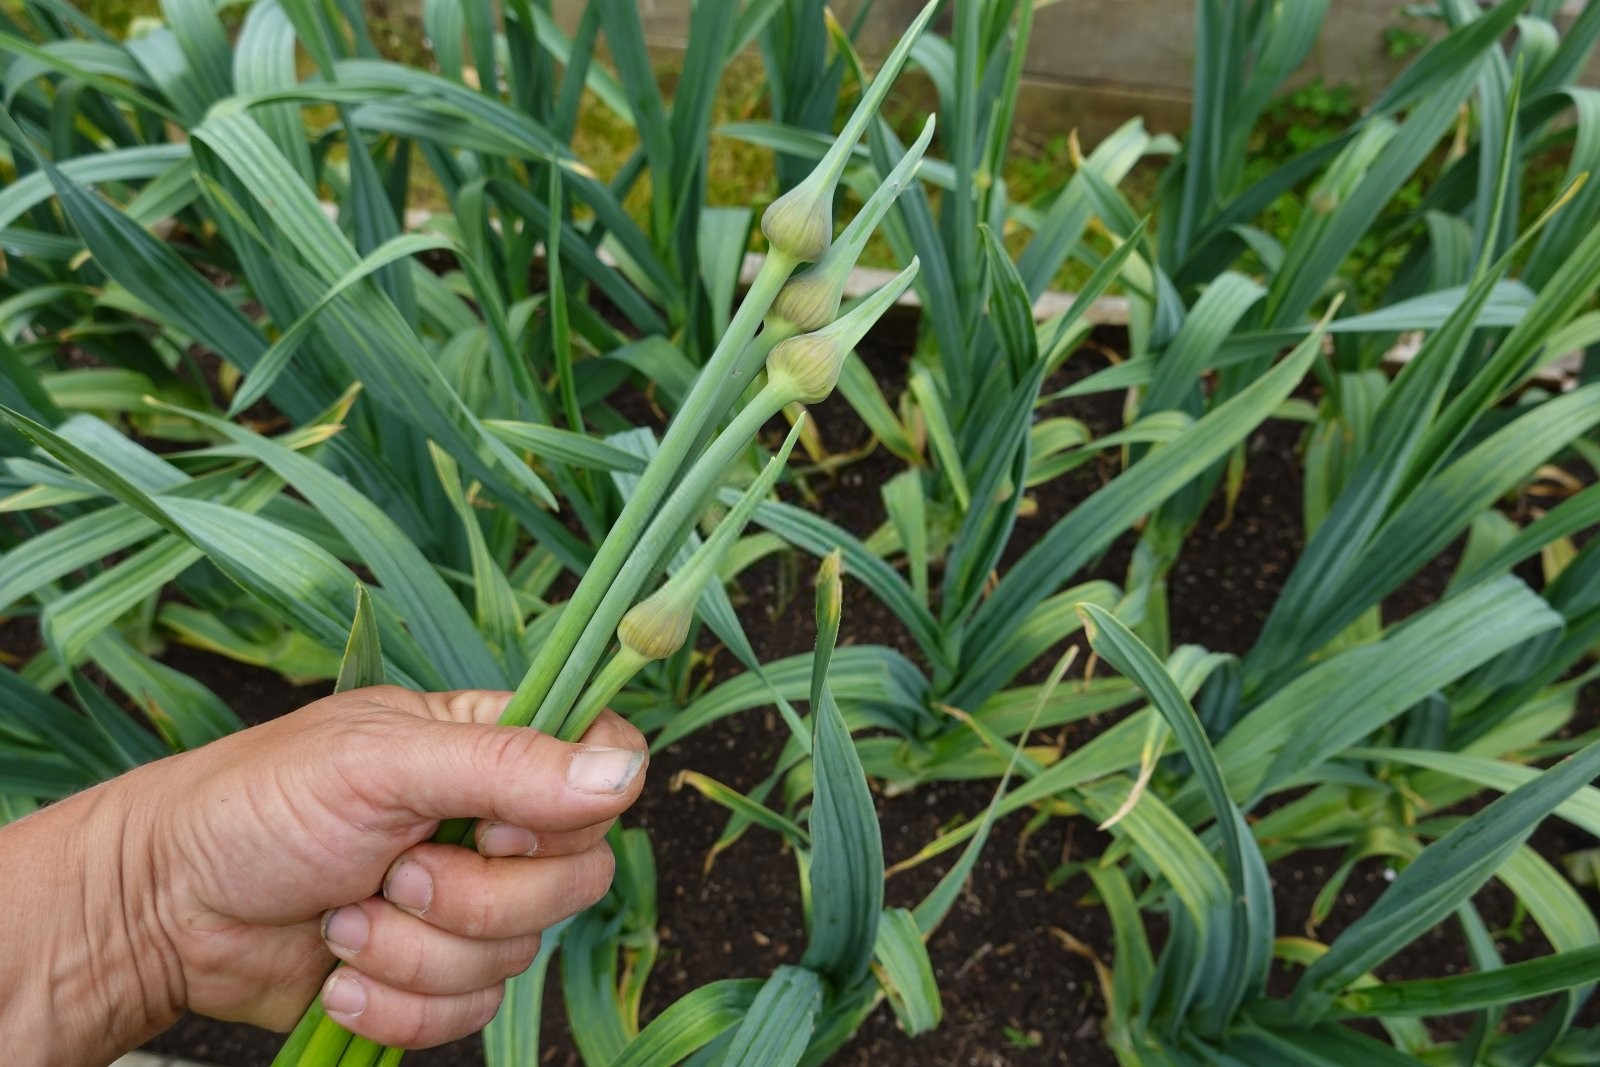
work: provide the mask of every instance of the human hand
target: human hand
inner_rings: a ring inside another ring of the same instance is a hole
[[[604,832],[640,793],[647,749],[640,733],[611,712],[599,718],[578,746],[529,729],[494,725],[509,693],[420,694],[387,686],[332,695],[282,718],[142,768],[38,814],[36,819],[102,793],[80,816],[87,854],[113,849],[120,858],[118,905],[130,921],[103,940],[130,944],[147,1022],[169,1022],[182,1010],[288,1030],[320,988],[328,1014],[354,1032],[384,1044],[421,1048],[473,1032],[487,1023],[499,1004],[503,981],[532,963],[541,931],[603,897],[614,869]],[[480,817],[476,851],[429,841],[442,818]]]

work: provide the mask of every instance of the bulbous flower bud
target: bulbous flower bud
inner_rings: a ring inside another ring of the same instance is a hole
[[[878,319],[909,285],[919,269],[919,260],[913,256],[911,263],[896,277],[862,300],[846,314],[822,328],[781,341],[768,355],[766,365],[769,383],[784,394],[785,402],[817,403],[826,398],[836,386],[849,353]]]
[[[648,660],[664,659],[678,651],[685,642],[692,621],[696,596],[684,597],[682,587],[670,580],[649,597],[637,604],[624,615],[618,626],[617,633],[620,642],[624,647]]]
[[[633,606],[618,623],[617,636],[624,649],[646,660],[662,660],[679,650],[685,642],[701,593],[718,574],[718,568],[761,501],[767,499],[799,438],[805,419],[799,420],[781,446],[713,531],[655,592]]]
[[[831,271],[820,265],[792,276],[777,295],[769,311],[770,317],[788,322],[799,331],[817,330],[834,320],[841,302],[845,278],[849,272]]]
[[[773,248],[802,261],[815,261],[828,248],[832,235],[832,205],[834,190],[852,151],[878,111],[914,45],[938,7],[938,0],[930,0],[903,34],[861,96],[840,133],[807,178],[768,207],[762,219],[762,231]]]
[[[785,391],[792,400],[807,404],[818,403],[830,395],[836,385],[850,349],[838,343],[836,335],[825,329],[787,339],[775,346],[765,362],[769,381]]]
[[[797,333],[816,330],[830,323],[837,314],[849,276],[876,226],[912,179],[932,137],[935,121],[930,115],[919,136],[839,235],[812,267],[791,277],[776,297],[768,313],[769,320],[785,322]]]
[[[831,242],[833,234],[833,202],[837,174],[830,176],[818,169],[812,175],[771,203],[762,215],[761,230],[772,248],[800,261],[814,261],[820,258]]]
[[[890,87],[938,5],[938,0],[930,0],[909,26],[864,91],[840,133],[807,178],[770,205],[762,217],[762,231],[774,249],[801,261],[816,261],[829,246],[832,236],[832,208],[834,191],[851,153],[884,100]]]

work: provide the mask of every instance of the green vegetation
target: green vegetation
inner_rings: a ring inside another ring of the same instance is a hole
[[[658,947],[655,866],[641,830],[617,830],[618,879],[608,900],[550,935],[487,1040],[497,1066],[537,1060],[542,981],[555,966],[586,1064],[820,1064],[885,1000],[909,1035],[933,1030],[944,1010],[925,940],[947,916],[999,816],[1090,817],[1112,840],[1053,874],[1107,910],[1105,1037],[1123,1064],[1574,1063],[1592,1059],[1596,1033],[1574,1023],[1600,976],[1600,924],[1556,859],[1526,843],[1546,817],[1600,831],[1600,738],[1578,715],[1600,636],[1600,383],[1552,393],[1531,384],[1550,360],[1600,345],[1600,96],[1573,83],[1600,37],[1600,4],[1558,35],[1551,0],[1442,3],[1443,31],[1374,102],[1322,84],[1288,88],[1331,7],[1325,0],[1197,0],[1193,122],[1180,141],[1132,121],[1084,153],[1069,136],[1022,153],[1012,119],[1035,6],[1023,0],[957,2],[942,34],[924,33],[932,4],[874,76],[818,0],[699,0],[678,69],[652,62],[636,4],[595,0],[569,39],[533,0],[428,0],[417,28],[349,21],[350,4],[263,0],[217,12],[202,0],[169,0],[126,41],[54,0],[37,0],[0,21],[7,179],[0,207],[0,611],[40,640],[0,674],[0,811],[7,817],[241,725],[225,698],[161,659],[177,640],[297,677],[516,690],[506,720],[573,737],[606,704],[629,716],[658,750],[729,715],[775,707],[783,747],[745,794],[701,774],[690,784],[729,812],[718,852],[753,829],[791,850],[809,929],[805,954],[764,976],[715,975],[651,1020],[639,1016]],[[1174,631],[1174,577],[1215,505],[1231,510],[1272,420],[1298,426],[1301,550],[1248,650]],[[864,538],[775,491],[812,405],[837,391],[902,467],[879,485],[885,522]],[[961,848],[960,858],[914,909],[886,908],[873,792],[969,778],[997,782],[990,806],[945,831],[906,865]],[[770,553],[818,559],[815,651],[762,662],[727,589]],[[1343,852],[1312,910],[1319,922],[1364,859],[1391,862],[1395,883],[1334,937],[1278,929],[1270,865],[1328,847]],[[921,296],[904,382],[886,390],[852,349],[909,285]],[[1399,983],[1377,968],[1443,920],[1458,923],[1472,971]],[[353,1039],[311,1008],[280,1063],[391,1065],[399,1054]],[[1492,878],[1512,893],[1551,951],[1508,964],[1473,901]],[[1062,381],[1089,334],[1088,306],[1115,288],[1131,317],[1120,360]],[[903,629],[911,655],[868,633],[839,643],[845,579]],[[842,307],[842,279],[859,259],[893,266],[894,281]],[[1400,621],[1384,602],[1423,573],[1445,577],[1441,595]],[[1060,406],[1098,393],[1124,415],[1103,433]],[[1539,509],[1503,510],[1559,463],[1563,494]],[[1046,323],[1031,312],[1044,289],[1068,283],[1080,297]],[[741,667],[711,681],[692,651],[704,639]],[[1444,1041],[1419,1020],[1454,1013],[1473,1023]],[[1401,334],[1422,338],[1402,371],[1383,362]],[[1095,570],[1119,539],[1133,551],[1123,574]],[[1029,740],[1073,724],[1076,748]],[[1086,496],[1057,482],[1093,463]],[[750,248],[764,255],[748,288],[739,273]],[[1531,1024],[1506,1009],[1548,996]]]

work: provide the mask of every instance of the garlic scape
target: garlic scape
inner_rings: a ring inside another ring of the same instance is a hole
[[[880,107],[896,74],[938,5],[930,2],[913,22],[867,87],[843,129],[810,174],[799,184],[769,205],[762,217],[761,228],[772,249],[794,260],[805,262],[817,260],[830,245],[833,227],[833,201],[836,188],[851,153]]]
[[[658,449],[507,706],[501,722],[528,725],[572,739],[580,734],[576,707],[611,638],[647,582],[680,541],[682,533],[764,423],[792,402],[818,399],[832,389],[849,349],[909,282],[909,272],[863,301],[857,310],[811,334],[813,343],[784,354],[785,380],[770,379],[750,396],[751,384],[787,340],[798,341],[797,326],[767,314],[799,262],[818,260],[832,243],[834,191],[849,160],[939,3],[928,2],[871,80],[840,133],[807,178],[769,207],[761,223],[770,245],[767,256],[716,347],[666,431]],[[871,212],[843,232],[841,243],[858,250],[839,259],[847,272],[864,239],[914,172],[916,159],[932,132],[925,130],[917,148],[895,166],[891,191],[869,198]],[[720,433],[715,429],[731,408],[736,410]],[[829,260],[828,279],[841,267]]]
[[[761,331],[747,346],[719,395],[718,404],[730,404],[736,395],[747,404],[755,395],[757,373],[764,365],[773,348],[792,337],[827,325],[837,316],[845,285],[868,240],[891,206],[914,177],[933,134],[934,120],[931,115],[918,137],[818,262],[808,269],[790,276],[768,308]]]
[[[566,725],[572,736],[580,736],[624,685],[649,662],[666,658],[679,650],[686,639],[701,595],[719,571],[720,565],[758,506],[771,493],[801,433],[803,419],[791,429],[785,441],[712,532],[654,593],[635,604],[623,617],[617,628],[619,647],[584,692]]]
[[[934,132],[935,118],[929,116],[920,135],[827,250],[811,267],[793,275],[780,291],[767,315],[766,331],[781,331],[786,323],[790,334],[818,329],[833,321],[837,316],[846,280],[880,221],[913,178]]]
[[[826,398],[836,386],[848,355],[882,315],[905,290],[917,274],[920,261],[914,256],[912,262],[893,279],[863,299],[846,313],[822,328],[787,339],[774,347],[767,358],[768,389],[783,398],[783,402],[817,403]]]
[[[898,276],[862,300],[840,319],[819,331],[788,339],[775,347],[767,359],[768,381],[706,446],[703,452],[660,504],[638,542],[583,625],[572,656],[559,667],[545,697],[545,707],[565,707],[578,698],[589,670],[634,599],[680,538],[680,532],[696,516],[757,432],[789,403],[816,403],[831,393],[849,353],[882,314],[909,285],[919,266],[915,259]],[[533,724],[547,730],[546,722],[556,722],[564,738],[573,739],[574,716],[557,719],[542,707]]]

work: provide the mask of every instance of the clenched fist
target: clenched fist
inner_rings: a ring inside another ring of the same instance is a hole
[[[474,691],[432,695],[378,686],[339,694],[196,750],[150,764],[0,829],[0,880],[9,902],[0,916],[0,940],[15,948],[0,965],[0,1034],[42,1064],[107,1061],[170,1024],[184,1010],[281,1029],[291,1028],[320,987],[328,1014],[350,1030],[385,1044],[423,1048],[485,1026],[499,1004],[502,982],[532,963],[542,930],[600,899],[614,870],[604,832],[638,795],[647,758],[643,737],[622,719],[606,712],[576,746],[529,729],[494,725],[510,694]],[[442,819],[477,817],[476,851],[428,841]]]

